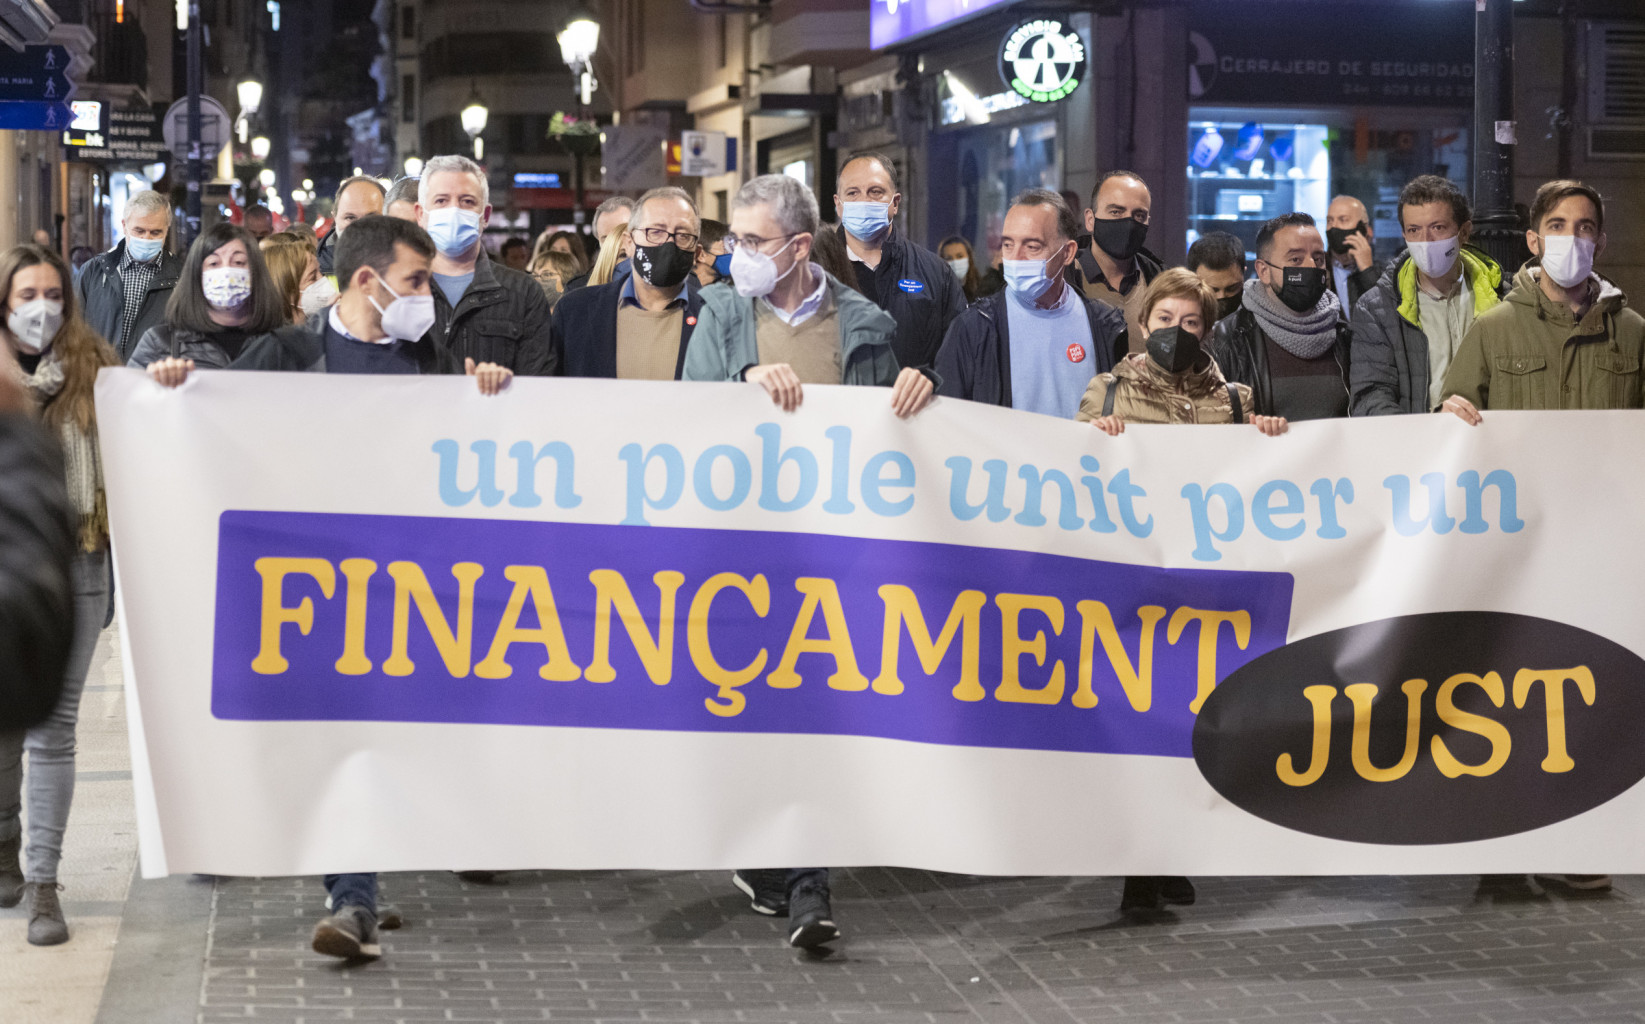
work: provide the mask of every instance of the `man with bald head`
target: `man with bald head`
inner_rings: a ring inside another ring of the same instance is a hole
[[[627,234],[633,247],[632,272],[609,283],[566,292],[556,306],[551,320],[551,339],[564,374],[570,376],[657,380],[679,380],[701,305],[700,284],[694,272],[701,243],[701,224],[695,204],[687,193],[676,187],[662,187],[646,192],[628,214]]]
[[[343,179],[335,195],[333,210],[333,227],[319,243],[317,257],[321,274],[334,278],[333,263],[337,241],[351,224],[362,217],[384,212],[385,189],[378,179],[363,174]]]
[[[891,161],[879,153],[857,153],[840,168],[834,200],[857,289],[890,315],[897,325],[892,351],[901,367],[931,367],[948,328],[966,307],[962,284],[940,257],[899,233],[894,224],[902,200]]]
[[[1331,255],[1332,286],[1344,311],[1352,310],[1361,295],[1375,287],[1380,277],[1380,269],[1376,265],[1373,252],[1374,233],[1368,211],[1360,200],[1350,195],[1340,195],[1332,200],[1327,211],[1326,238]]]

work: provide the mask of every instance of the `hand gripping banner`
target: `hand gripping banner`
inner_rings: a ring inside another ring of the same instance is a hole
[[[1244,427],[1132,427],[1115,439],[1084,425],[946,399],[902,422],[882,389],[809,387],[797,413],[780,413],[757,386],[523,379],[487,399],[468,380],[205,372],[175,392],[121,368],[99,377],[98,410],[114,537],[145,874],[890,864],[975,873],[1115,874],[1636,871],[1644,864],[1645,620],[1638,612],[1645,543],[1632,524],[1645,492],[1633,465],[1645,432],[1637,413],[1489,414],[1477,429],[1444,415],[1298,424],[1278,439]]]

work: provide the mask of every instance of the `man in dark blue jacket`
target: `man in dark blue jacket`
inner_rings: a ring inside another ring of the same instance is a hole
[[[966,307],[963,286],[943,259],[898,233],[892,224],[901,202],[890,160],[876,153],[862,153],[851,158],[840,168],[834,200],[858,290],[893,317],[897,327],[892,349],[900,367],[931,368],[948,328]]]
[[[1073,419],[1085,387],[1095,375],[1109,371],[1126,333],[1123,311],[1087,298],[1070,284],[1064,272],[1076,257],[1077,224],[1073,212],[1056,192],[1031,188],[1018,195],[1006,216],[1000,239],[1007,289],[973,303],[952,325],[937,356],[938,394]]]
[[[140,339],[151,328],[160,324],[182,266],[183,258],[166,250],[165,243],[172,217],[169,199],[157,192],[145,191],[130,197],[123,211],[123,239],[114,249],[88,260],[76,281],[77,296],[85,319],[116,351],[123,363],[128,360]]]
[[[646,192],[635,207],[628,230],[633,246],[632,273],[605,285],[586,287],[565,294],[555,308],[551,323],[551,343],[564,376],[662,380],[679,380],[700,308],[699,285],[693,272],[700,243],[700,219],[690,196],[678,187],[663,187]]]

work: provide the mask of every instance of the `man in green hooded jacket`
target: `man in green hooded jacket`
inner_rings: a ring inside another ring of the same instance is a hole
[[[1527,242],[1537,260],[1519,271],[1505,303],[1479,316],[1463,341],[1444,380],[1444,409],[1477,426],[1482,410],[1637,409],[1645,405],[1640,369],[1645,351],[1645,317],[1627,307],[1626,297],[1616,286],[1593,272],[1593,261],[1605,250],[1603,203],[1597,191],[1576,181],[1549,181],[1539,189],[1532,206]]]

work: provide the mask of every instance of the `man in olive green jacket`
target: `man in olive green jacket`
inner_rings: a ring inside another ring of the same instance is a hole
[[[1592,261],[1604,249],[1603,206],[1595,190],[1574,181],[1553,181],[1540,188],[1532,208],[1528,244],[1540,261],[1521,269],[1505,302],[1479,315],[1461,343],[1445,379],[1443,408],[1476,425],[1483,410],[1625,409],[1645,406],[1640,370],[1645,352],[1645,317],[1627,307],[1626,297],[1615,285],[1592,272]]]

